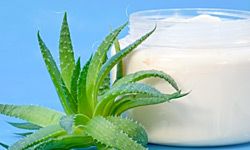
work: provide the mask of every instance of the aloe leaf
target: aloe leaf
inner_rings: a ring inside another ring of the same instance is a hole
[[[75,126],[84,125],[88,124],[86,123],[91,119],[87,116],[82,114],[78,114],[74,115],[74,122]]]
[[[150,78],[155,77],[161,78],[168,82],[176,91],[179,91],[178,85],[177,84],[173,78],[169,75],[161,71],[153,70],[148,70],[144,71],[139,71],[135,73],[129,74],[125,76],[119,80],[115,83],[114,83],[113,87],[116,86],[120,86],[118,85],[124,84],[136,82],[142,80],[146,78]]]
[[[110,72],[105,78],[103,83],[102,84],[99,88],[98,92],[98,96],[100,96],[107,92],[110,88]],[[102,62],[104,63],[108,60],[108,56],[106,54],[105,60]]]
[[[156,28],[153,29],[153,30],[143,36],[139,39],[137,40],[133,43],[117,53],[108,60],[107,61],[101,68],[100,72],[99,72],[98,76],[97,80],[98,79],[96,84],[98,88],[101,84],[102,84],[104,79],[115,65],[124,57],[127,55],[138,46],[144,41],[154,32]]]
[[[84,125],[87,124],[87,123],[90,119],[86,116],[82,114],[76,114],[78,115],[63,116],[60,121],[60,126],[65,129],[68,133],[69,134],[73,134],[74,132],[75,127],[80,125]]]
[[[138,97],[139,93],[138,95],[128,95],[122,96],[116,99],[112,106],[111,105],[110,111],[110,115],[114,116],[118,116],[119,115],[115,115],[117,114],[115,113],[117,109],[118,108],[122,105],[128,101],[132,100],[130,99],[136,99],[134,98]],[[145,97],[147,97],[146,95]]]
[[[101,97],[100,96],[100,101],[97,106],[94,115],[98,115],[102,114],[104,115],[108,115],[108,112],[106,111],[110,111],[114,101],[118,96],[126,95],[130,94],[134,95],[135,94],[144,94],[150,96],[160,97],[164,97],[165,95],[160,92],[156,89],[148,85],[141,83],[132,83],[128,84],[124,84],[116,87],[111,88],[106,94]]]
[[[72,114],[76,112],[76,105],[74,102],[73,98],[70,94],[70,93],[66,87],[64,82],[61,76],[61,74],[49,50],[41,38],[39,33],[38,31],[37,37],[38,35],[38,40],[43,57],[49,73],[52,80],[56,89],[58,95],[60,99],[62,105],[64,109],[67,114]]]
[[[117,63],[116,72],[116,81],[123,77],[123,73],[124,75],[123,70],[123,63],[122,58],[118,64]],[[114,47],[117,54],[121,49],[120,46],[120,44],[117,38],[116,39],[114,43]]]
[[[120,102],[124,102],[119,104],[121,105],[116,106],[115,104],[115,107],[112,113],[113,114],[118,116],[120,115],[127,110],[133,108],[141,106],[151,105],[165,102],[167,101],[167,99],[156,97],[151,97],[147,98],[148,97],[144,98],[139,98],[133,99],[133,102],[132,100],[128,100],[122,101]]]
[[[24,136],[24,137],[29,135],[34,133],[32,132],[26,132],[22,133],[13,133],[16,135],[20,136]]]
[[[138,143],[144,146],[145,147],[147,146],[148,140],[147,134],[144,128],[138,123],[132,120],[126,119],[119,117],[114,117],[110,116],[106,118],[108,119],[107,120],[111,122],[121,130],[125,133],[131,138]]]
[[[103,83],[99,88],[98,96],[101,96],[105,94],[110,88],[110,74],[108,74],[105,78]]]
[[[100,96],[107,92],[110,88],[110,72],[104,79],[103,83],[102,84],[99,88],[98,92],[98,96]],[[108,59],[107,54],[105,60],[103,63],[105,63]]]
[[[0,142],[0,146],[1,146],[6,149],[10,148],[9,147],[9,146],[5,144]]]
[[[31,105],[16,105],[0,104],[0,114],[21,119],[40,126],[43,127],[45,127],[49,125],[56,124],[60,121],[60,119],[63,115],[63,113],[50,109],[44,107]]]
[[[27,136],[13,144],[13,145],[9,147],[9,150],[21,150],[26,149],[35,145],[41,142],[45,141],[50,138],[61,136],[66,134],[65,130],[64,130],[58,125],[52,125],[50,126],[49,126],[42,128],[38,130],[32,134]]]
[[[150,105],[163,103],[174,99],[180,98],[188,94],[188,93],[181,94],[180,92],[177,92],[172,94],[166,95],[164,96],[166,97],[141,97],[137,98],[127,99],[119,101],[117,101],[118,105],[114,104],[112,110],[113,111],[112,114],[115,115],[119,116],[120,115],[124,112],[132,108],[134,108],[136,107]]]
[[[110,114],[114,116],[118,116],[116,113],[116,112],[118,108],[126,103],[132,99],[138,98],[142,96],[138,94],[139,95],[129,95],[123,96],[119,98],[117,98],[113,105],[111,107]],[[150,96],[146,96],[143,98],[153,98]],[[161,99],[162,98],[156,97],[157,98]]]
[[[86,89],[86,85],[88,69],[90,64],[90,62],[92,58],[92,56],[91,56],[82,69],[80,73],[80,74],[77,85],[77,92],[78,108],[78,113],[84,114],[88,116],[91,116],[92,115],[90,105],[88,101],[87,102]]]
[[[112,45],[114,41],[123,28],[128,24],[126,23],[109,34],[104,40],[98,48],[93,57],[90,63],[88,72],[87,77],[87,82],[86,86],[87,96],[88,103],[90,104],[92,112],[93,112],[95,105],[97,102],[97,97],[99,86],[97,87],[96,83],[97,83],[98,74],[104,62],[108,51]]]
[[[128,137],[126,133],[125,133],[121,130],[115,125],[111,123],[111,122],[100,116],[99,116],[92,118],[88,123],[85,128],[85,130],[89,136],[90,136],[94,139],[102,144],[106,145],[106,146],[115,148],[123,150],[144,150],[145,148],[141,145],[137,143],[135,141]]]
[[[51,139],[40,144],[34,147],[36,148],[33,149],[38,150],[50,150],[55,149],[66,150],[74,148],[84,148],[89,147],[94,145],[94,141],[91,137],[87,136],[75,135],[67,135],[55,139]]]
[[[28,122],[22,123],[9,122],[7,123],[17,128],[29,130],[37,130],[41,128],[42,127]]]
[[[59,44],[59,50],[60,64],[62,77],[65,83],[67,88],[70,89],[71,89],[71,79],[73,72],[74,67],[75,69],[75,62],[73,49],[71,40],[70,33],[67,21],[67,14],[65,13],[63,20],[63,22],[61,28]]]
[[[77,84],[81,69],[80,58],[81,57],[79,57],[76,64],[74,69],[73,72],[71,79],[71,93],[75,100],[77,100]]]

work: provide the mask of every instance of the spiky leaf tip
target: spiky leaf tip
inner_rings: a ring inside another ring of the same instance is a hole
[[[124,58],[126,56],[142,43],[144,41],[154,32],[156,28],[153,29],[153,30],[147,33],[143,36],[128,46],[126,47],[122,50],[117,53],[108,60],[104,64],[101,68],[100,72],[98,74],[97,81],[96,85],[98,89],[103,82],[105,78],[116,64],[120,62],[122,58]]]
[[[77,109],[75,101],[70,93],[63,80],[60,72],[52,55],[40,36],[39,32],[38,31],[37,35],[40,48],[42,55],[48,71],[50,75],[52,81],[55,87],[60,100],[63,107],[67,115],[68,114],[72,114],[77,112]]]
[[[62,77],[68,89],[71,89],[71,76],[72,76],[75,65],[75,62],[73,48],[71,39],[70,34],[70,32],[67,20],[67,13],[64,14],[63,22],[61,28],[59,44],[59,54],[61,71]]]

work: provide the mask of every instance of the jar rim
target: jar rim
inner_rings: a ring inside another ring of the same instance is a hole
[[[144,10],[135,12],[130,14],[130,20],[133,19],[140,19],[149,20],[153,18],[149,18],[150,15],[154,15],[154,16],[158,14],[160,15],[164,15],[164,13],[171,13],[171,14],[180,12],[185,11],[195,12],[198,14],[204,14],[220,16],[226,16],[234,18],[245,19],[250,19],[250,11],[244,10],[231,9],[213,8],[172,8],[168,9],[160,9]],[[155,18],[154,19],[155,21]]]
[[[224,26],[215,25],[208,28],[213,31],[205,34],[210,37],[211,43],[206,43],[201,41],[200,45],[194,46],[182,44],[179,44],[178,40],[165,40],[169,43],[164,43],[166,41],[161,41],[163,43],[147,42],[142,45],[147,46],[167,47],[180,48],[190,48],[194,49],[202,47],[222,48],[249,47],[250,43],[249,38],[245,38],[249,35],[248,29],[249,29],[248,25],[250,22],[250,11],[229,9],[213,8],[175,8],[173,9],[164,9],[146,10],[135,12],[130,14],[129,25],[129,35],[133,38],[138,40],[139,36],[144,34],[152,29],[157,26],[156,32],[153,35],[154,37],[156,33],[159,35],[163,35],[165,30],[169,31],[169,27],[179,23],[189,24],[188,18],[189,19],[196,16],[203,15],[207,15],[227,21],[227,26],[232,22],[236,21],[236,23],[241,22],[245,23],[244,29],[238,27],[239,26],[233,26],[233,28],[226,28],[232,31],[228,32],[224,30]],[[224,40],[224,44],[220,45],[220,39],[221,33],[227,33],[228,37],[233,37],[228,42],[227,44]],[[199,36],[195,37],[196,34],[194,34],[192,39],[188,38],[191,44],[198,38],[202,35],[203,31],[198,29],[204,29],[202,28],[195,28]],[[232,39],[236,35],[232,36],[232,32],[240,36],[241,33],[245,34],[244,35],[244,39],[241,41]],[[166,34],[168,35],[165,39],[175,38],[179,36],[183,36],[183,34],[178,34],[175,32],[170,32],[173,34]],[[177,17],[177,19],[169,20],[171,21],[165,19],[169,17]],[[242,32],[245,29],[247,32]],[[178,19],[179,16],[182,19]],[[214,35],[211,33],[215,33]],[[213,41],[213,37],[215,38]]]

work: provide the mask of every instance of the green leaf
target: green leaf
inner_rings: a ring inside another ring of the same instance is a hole
[[[87,100],[91,107],[91,111],[93,112],[95,105],[97,102],[97,96],[99,87],[101,84],[97,87],[96,83],[97,83],[98,74],[104,62],[108,51],[112,45],[114,41],[123,28],[128,24],[126,23],[112,32],[107,36],[98,48],[93,57],[90,63],[88,72],[87,77],[86,92],[87,90]]]
[[[100,87],[99,86],[98,96],[100,96],[107,92],[110,88],[110,73],[105,77],[104,81]],[[108,60],[108,56],[106,54],[105,62],[104,60],[103,64]]]
[[[111,109],[110,111],[110,115],[114,116],[118,116],[120,115],[116,115],[116,113],[117,109],[125,103],[131,100],[132,99],[133,99],[144,96],[142,93],[142,95],[138,94],[136,95],[128,95],[122,96],[117,98],[113,104],[110,109]],[[150,96],[145,95],[145,99],[147,97],[152,97]],[[156,98],[158,98],[157,96]]]
[[[65,129],[68,133],[69,134],[73,134],[75,129],[75,127],[80,126],[86,125],[87,123],[90,119],[86,116],[82,114],[76,114],[78,115],[63,116],[60,121],[60,126]]]
[[[135,122],[132,120],[126,119],[119,117],[114,117],[111,116],[107,117],[107,120],[111,122],[120,130],[121,130],[125,133],[131,138],[138,143],[146,147],[148,143],[148,139],[147,134],[145,130],[139,123]]]
[[[61,74],[57,67],[56,63],[53,58],[49,50],[41,38],[38,31],[38,34],[37,34],[40,47],[41,51],[42,54],[46,65],[51,78],[53,82],[62,105],[67,115],[68,114],[72,114],[76,112],[77,108],[75,102],[75,101],[66,87],[64,82],[61,76]]]
[[[110,72],[105,78],[103,83],[102,84],[99,88],[98,92],[98,96],[100,96],[107,92],[110,88]],[[103,64],[108,60],[108,56],[106,54],[105,61],[104,59]]]
[[[38,125],[42,127],[45,127],[49,125],[56,124],[60,121],[60,118],[64,115],[60,112],[58,112],[54,110],[43,107],[31,105],[16,105],[0,104],[0,114],[3,114],[8,116],[17,118],[28,121],[29,122]]]
[[[9,146],[5,144],[0,142],[0,146],[5,147],[3,148],[8,149],[9,147]]]
[[[22,123],[9,122],[7,123],[17,128],[29,130],[37,130],[41,128],[42,127],[28,122]]]
[[[150,105],[162,103],[175,99],[182,97],[186,95],[187,95],[187,93],[183,94],[179,93],[181,92],[177,92],[172,94],[166,95],[163,97],[143,97],[128,99],[124,99],[116,102],[113,106],[112,110],[112,114],[115,115],[119,116],[120,115],[124,112],[132,108],[134,108],[136,107]]]
[[[97,141],[109,147],[111,147],[123,150],[145,150],[145,148],[141,145],[135,142],[135,141],[128,137],[126,133],[125,133],[121,130],[115,125],[111,123],[111,122],[100,116],[98,116],[91,119],[86,126],[86,130],[87,134]]]
[[[179,89],[176,82],[175,81],[171,76],[161,71],[153,70],[147,70],[145,71],[139,71],[135,73],[129,74],[125,76],[119,80],[115,83],[114,83],[113,87],[116,86],[118,86],[122,84],[132,83],[142,80],[146,78],[150,78],[155,77],[161,78],[168,82],[176,91],[179,91]]]
[[[149,37],[155,30],[156,28],[153,29],[153,30],[143,36],[139,39],[137,40],[133,43],[117,53],[108,60],[107,61],[101,68],[101,69],[98,75],[97,82],[96,84],[98,88],[102,84],[104,79],[111,70],[122,58],[126,56],[133,50]]]
[[[77,87],[78,89],[77,84],[81,69],[80,58],[81,57],[79,57],[76,64],[74,69],[73,72],[71,80],[71,93],[75,100],[77,100]]]
[[[77,114],[75,115],[74,116],[74,125],[77,126],[86,125],[87,123],[90,119],[88,116],[81,114]]]
[[[77,86],[78,88],[77,90],[78,94],[77,92],[78,108],[78,113],[84,114],[88,116],[91,116],[92,115],[91,111],[91,107],[88,101],[87,102],[86,89],[86,83],[88,70],[92,57],[90,57],[88,61],[86,63],[82,69],[78,80]]]
[[[164,97],[165,95],[160,92],[156,89],[148,85],[140,83],[131,83],[129,84],[125,84],[115,87],[111,88],[106,94],[101,97],[100,96],[100,101],[97,106],[95,111],[94,115],[101,115],[99,114],[105,115],[109,115],[109,113],[113,104],[115,99],[119,96],[131,94],[133,95],[136,94],[144,94],[150,96],[160,97]]]
[[[124,75],[123,70],[123,63],[122,58],[118,64],[117,63],[116,74],[116,81],[123,77],[123,73]],[[114,43],[114,47],[117,54],[121,49],[120,46],[120,44],[117,38],[116,39]]]
[[[89,147],[94,145],[94,142],[92,138],[88,136],[74,135],[67,135],[55,139],[51,139],[40,144],[34,147],[36,148],[33,149],[38,150],[50,150],[55,149],[66,150],[74,148],[84,148]]]
[[[67,14],[65,13],[63,21],[61,28],[59,44],[59,48],[60,64],[61,69],[62,77],[65,83],[67,88],[70,89],[71,89],[70,82],[71,84],[71,79],[73,72],[74,67],[75,69],[75,62],[73,49],[71,40],[70,35],[70,33],[67,21]]]
[[[34,133],[25,137],[22,139],[18,141],[11,146],[10,145],[9,150],[21,150],[26,149],[35,145],[39,143],[47,140],[51,138],[56,137],[63,135],[67,134],[66,133],[59,125],[52,125],[40,129]]]
[[[99,88],[98,96],[101,96],[105,94],[110,88],[110,74],[108,74],[105,78],[103,83]]]
[[[33,132],[25,132],[23,133],[13,133],[16,135],[23,136],[23,137],[27,136],[31,134],[33,134]]]

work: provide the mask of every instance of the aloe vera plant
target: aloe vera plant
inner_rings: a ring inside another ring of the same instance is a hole
[[[0,143],[5,148],[11,150],[38,150],[84,148],[86,147],[95,146],[99,149],[139,150],[143,150],[147,148],[148,139],[147,135],[142,125],[130,119],[121,117],[121,114],[129,109],[141,106],[163,103],[187,95],[181,92],[173,78],[165,73],[154,70],[146,70],[123,76],[121,59],[126,56],[151,35],[156,30],[154,29],[123,49],[120,48],[117,38],[119,34],[127,24],[126,23],[111,32],[100,45],[97,50],[82,67],[80,58],[75,59],[67,19],[66,12],[65,14],[61,29],[59,46],[60,64],[60,70],[58,67],[49,50],[43,41],[39,33],[37,34],[41,52],[44,59],[45,63],[62,105],[64,112],[59,112],[45,107],[30,105],[20,105],[0,104],[0,113],[4,115],[21,119],[26,123],[16,123],[10,122],[9,124],[18,128],[28,130],[24,133],[16,133],[24,137],[12,145],[8,146],[6,144]],[[174,93],[168,94],[162,93],[149,85],[136,82],[143,79],[154,77],[163,79],[175,89]],[[109,74],[112,68],[118,64],[117,79],[115,83],[111,84]],[[107,57],[107,53],[113,44],[115,44],[116,54],[110,58]]]

